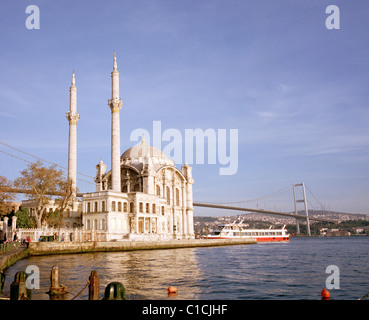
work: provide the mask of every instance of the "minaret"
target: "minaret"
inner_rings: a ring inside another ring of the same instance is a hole
[[[73,68],[72,81],[70,91],[70,111],[66,115],[67,119],[69,122],[69,135],[68,158],[68,180],[72,181],[72,186],[74,195],[73,196],[74,199],[76,196],[76,189],[77,167],[77,123],[80,117],[77,111],[77,89],[75,85],[75,77],[74,70]]]
[[[184,167],[183,165],[181,169],[187,181],[186,186],[186,190],[185,195],[187,203],[186,208],[187,219],[186,224],[188,236],[190,239],[194,238],[194,234],[193,215],[193,191],[192,186],[194,182],[194,180],[192,176],[192,167],[188,165],[186,160]]]
[[[111,189],[117,192],[121,192],[120,164],[120,110],[122,107],[122,102],[119,96],[119,73],[117,70],[116,54],[114,52],[114,57],[113,70],[111,74],[112,82],[112,98],[108,102],[109,106],[111,110]]]

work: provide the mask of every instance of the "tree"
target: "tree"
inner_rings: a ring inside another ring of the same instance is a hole
[[[34,228],[36,224],[33,218],[29,217],[29,213],[27,208],[24,208],[20,207],[20,209],[14,214],[17,218],[17,228]]]
[[[41,228],[44,221],[46,221],[49,214],[48,206],[54,203],[57,204],[59,212],[62,214],[73,196],[72,183],[64,177],[63,171],[56,169],[56,165],[50,166],[49,168],[45,167],[41,161],[37,161],[36,163],[29,164],[25,170],[21,171],[21,176],[14,181],[15,186],[20,188],[29,190],[31,192],[27,196],[29,200],[33,200],[36,206],[35,217],[37,228]]]
[[[11,202],[15,199],[15,194],[7,192],[6,189],[11,188],[12,186],[12,182],[7,179],[6,177],[0,176],[0,215],[6,215],[10,213],[13,209]]]

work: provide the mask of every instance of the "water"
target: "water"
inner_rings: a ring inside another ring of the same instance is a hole
[[[29,265],[35,265],[39,267],[41,277],[39,290],[33,290],[32,299],[50,299],[46,292],[50,285],[50,273],[52,266],[57,265],[60,270],[60,283],[67,286],[70,293],[66,299],[70,299],[84,287],[92,270],[96,270],[100,276],[101,296],[108,282],[117,281],[124,283],[128,299],[193,299],[197,300],[214,299],[228,300],[255,299],[302,299],[319,300],[321,291],[329,274],[325,273],[327,265],[337,265],[340,273],[340,289],[330,290],[332,299],[358,299],[369,291],[369,237],[343,237],[341,238],[291,238],[290,243],[266,243],[253,245],[142,251],[62,255],[31,257],[20,261],[6,270],[6,279],[4,291],[9,294],[10,285],[17,271],[24,270]],[[175,285],[179,290],[178,295],[168,297],[166,289],[170,285]],[[86,288],[77,299],[86,300],[89,296]]]

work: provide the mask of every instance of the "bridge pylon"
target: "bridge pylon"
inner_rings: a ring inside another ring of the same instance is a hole
[[[311,236],[310,228],[310,224],[308,214],[308,208],[307,204],[305,186],[303,181],[302,183],[298,184],[293,184],[294,202],[295,210],[295,214],[298,215],[298,203],[303,203],[304,205],[304,209],[306,218],[307,232],[308,236]],[[303,199],[297,199],[296,196],[296,187],[301,187],[302,189],[302,191]],[[296,225],[297,229],[296,233],[299,235],[300,234],[299,219],[296,219]]]

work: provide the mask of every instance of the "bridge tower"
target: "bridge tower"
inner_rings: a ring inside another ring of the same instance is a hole
[[[298,213],[298,203],[303,203],[306,217],[307,231],[308,236],[311,236],[309,219],[308,214],[308,209],[307,204],[305,186],[303,181],[301,184],[293,184],[294,201],[295,211],[296,216]],[[297,199],[296,196],[296,187],[301,187],[302,191],[303,199]],[[296,219],[297,234],[300,234],[299,221],[299,219]]]

